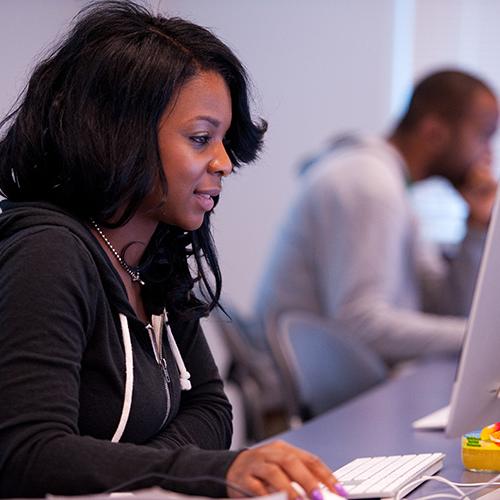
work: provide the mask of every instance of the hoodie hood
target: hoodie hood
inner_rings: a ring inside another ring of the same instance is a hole
[[[49,203],[39,202],[15,202],[4,200],[0,202],[0,246],[8,240],[39,229],[44,226],[63,227],[68,230],[80,239],[88,250],[94,261],[107,295],[112,305],[116,308],[117,312],[129,317],[136,317],[129,303],[125,289],[120,277],[107,255],[90,230],[89,226],[82,220],[78,219],[62,209]]]

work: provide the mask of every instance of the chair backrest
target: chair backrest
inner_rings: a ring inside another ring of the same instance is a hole
[[[342,403],[379,383],[385,379],[387,374],[386,366],[379,356],[358,340],[348,333],[346,329],[306,313],[298,312],[286,312],[279,317],[276,327],[270,334],[270,343],[287,390],[289,415],[291,424],[296,424],[298,419],[304,421]]]
[[[252,336],[249,323],[238,313],[234,307],[224,304],[224,310],[228,313],[228,317],[218,310],[214,310],[211,314],[214,324],[218,327],[232,358],[232,366],[228,378],[238,385],[242,394],[247,426],[247,437],[250,442],[260,441],[270,436],[273,432],[272,427],[269,423],[270,415],[281,413],[283,422],[286,411],[285,406],[285,397],[280,388],[281,381],[270,352],[260,350],[252,341]]]

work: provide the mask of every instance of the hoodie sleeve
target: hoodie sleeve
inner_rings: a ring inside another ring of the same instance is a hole
[[[229,465],[236,456],[234,452],[208,450],[185,444],[188,440],[170,444],[160,449],[153,446],[111,442],[93,437],[80,435],[78,423],[79,409],[80,368],[94,317],[99,285],[99,279],[91,256],[79,239],[64,229],[34,229],[22,238],[15,236],[3,242],[0,251],[0,315],[1,319],[0,343],[0,497],[42,497],[49,493],[69,495],[99,493],[135,478],[140,479],[126,486],[131,490],[155,485],[185,493],[226,496],[224,478]],[[224,421],[225,435],[228,431],[229,410],[222,397],[220,385],[212,370],[199,385],[202,392],[208,387],[215,386]],[[200,419],[211,409],[198,410],[186,400],[186,412],[180,415],[178,427],[184,429],[196,413]],[[228,439],[213,434],[207,438],[207,448]],[[208,356],[195,344],[204,342],[199,338],[192,347],[192,357]],[[213,480],[195,481],[198,476],[211,476]]]

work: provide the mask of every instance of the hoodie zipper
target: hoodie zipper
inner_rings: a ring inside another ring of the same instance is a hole
[[[170,392],[169,388],[170,378],[168,371],[167,364],[166,360],[163,355],[163,345],[162,341],[163,333],[163,324],[158,333],[159,341],[157,346],[154,329],[149,323],[146,327],[148,331],[150,339],[152,345],[155,358],[162,372],[163,379],[166,397],[166,411],[165,416],[161,424],[160,429],[164,426],[168,418],[170,412],[171,404],[171,399]]]

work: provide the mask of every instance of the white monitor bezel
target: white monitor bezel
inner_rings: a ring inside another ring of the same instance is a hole
[[[500,383],[500,193],[496,199],[486,240],[459,363],[450,404],[450,411],[446,428],[446,436],[457,437],[500,420],[500,399],[499,395]]]

